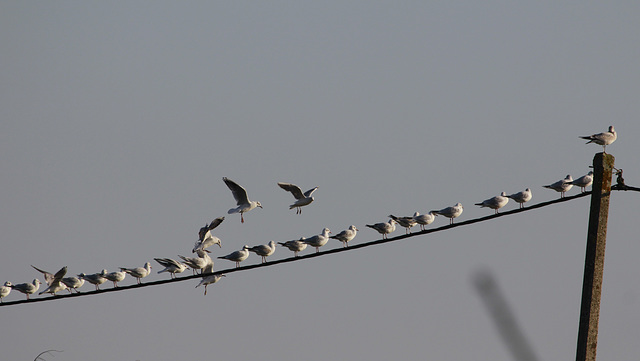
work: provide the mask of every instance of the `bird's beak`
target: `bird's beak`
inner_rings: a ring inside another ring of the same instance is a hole
[[[208,250],[204,250],[205,252],[210,253],[212,252]]]

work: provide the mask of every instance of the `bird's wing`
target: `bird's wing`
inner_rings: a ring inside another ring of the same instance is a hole
[[[291,192],[296,199],[301,199],[305,198],[305,195],[304,195],[299,187],[293,184],[289,183],[278,182],[278,186],[283,189],[289,192]]]
[[[211,230],[215,229],[217,227],[224,221],[225,217],[223,215],[222,217],[218,217],[216,218],[209,224],[208,229]]]
[[[237,202],[237,205],[240,205],[249,203],[249,202],[246,190],[242,187],[233,181],[223,176],[223,180],[230,190],[231,190],[234,197]]]
[[[32,265],[31,265],[32,267],[41,273],[42,273],[46,284],[48,285],[52,284],[51,283],[54,279],[54,275],[51,273],[38,268]]]
[[[310,189],[304,193],[305,198],[306,197],[310,197],[318,188],[317,186],[315,187],[311,189]]]
[[[66,275],[67,271],[67,266],[65,266],[59,270],[53,277],[53,280],[58,282]]]

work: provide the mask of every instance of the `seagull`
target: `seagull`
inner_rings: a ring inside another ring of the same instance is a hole
[[[266,258],[274,253],[276,249],[276,245],[274,241],[270,241],[267,245],[259,245],[249,248],[249,251],[253,252],[262,257],[262,263],[266,263]]]
[[[545,188],[552,189],[556,191],[561,193],[561,198],[564,198],[564,194],[568,191],[574,186],[571,184],[573,180],[571,176],[571,175],[567,175],[564,179],[558,181],[552,184],[543,186]]]
[[[277,243],[281,245],[288,248],[289,250],[294,252],[294,256],[298,258],[298,252],[305,250],[308,244],[304,243],[305,237],[301,237],[300,240],[294,240],[283,242],[279,242]]]
[[[396,228],[395,224],[397,224],[395,220],[392,219],[387,222],[377,223],[372,225],[368,225],[368,223],[366,226],[371,228],[377,231],[381,234],[383,239],[387,239],[387,234],[394,232]]]
[[[394,220],[401,226],[405,228],[405,234],[407,234],[411,233],[410,228],[416,225],[417,223],[414,219],[413,217],[397,217],[393,215],[389,215],[388,217],[393,219]]]
[[[585,144],[594,143],[603,146],[603,153],[607,154],[606,153],[606,146],[612,144],[617,138],[617,134],[613,126],[609,126],[609,130],[606,132],[595,134],[588,136],[580,136],[581,139],[590,140]]]
[[[239,263],[247,259],[249,255],[249,247],[248,245],[244,245],[242,249],[237,251],[235,251],[229,254],[224,256],[218,257],[220,259],[226,259],[232,261],[236,263],[236,268],[239,267]]]
[[[204,295],[208,294],[207,293],[207,286],[210,284],[217,283],[222,277],[226,277],[226,275],[224,274],[214,274],[203,277],[203,278],[198,285],[194,286],[197,288],[202,285],[206,286],[205,287]],[[213,266],[210,267],[212,268],[207,267],[206,271],[210,271],[208,272],[202,272],[205,273],[211,273],[213,268]]]
[[[58,292],[67,288],[65,284],[61,282],[63,277],[66,275],[67,270],[67,266],[65,266],[59,270],[54,276],[50,283],[48,288],[43,291],[39,293],[41,295],[45,293],[49,293],[55,296],[56,292]]]
[[[583,193],[585,192],[585,188],[589,186],[593,183],[593,171],[590,171],[589,173],[570,182],[571,185],[577,186],[581,188],[581,192]]]
[[[199,230],[199,237],[194,246],[192,252],[195,253],[199,249],[203,250],[211,245],[216,244],[221,248],[221,240],[217,237],[213,236],[210,231],[218,226],[224,221],[225,217],[218,217],[209,224],[207,224]]]
[[[173,279],[176,277],[175,274],[184,272],[187,268],[186,265],[173,259],[169,258],[154,258],[154,260],[160,264],[165,268],[157,272],[159,274],[165,272],[170,273],[170,278]]]
[[[47,283],[48,287],[53,281],[55,276],[51,273],[38,268],[32,265],[30,266],[42,274],[43,274],[44,280],[46,285]]]
[[[421,230],[425,230],[425,225],[428,225],[432,223],[435,219],[435,215],[433,211],[426,214],[420,214],[419,212],[415,212],[413,218],[420,226]]]
[[[78,277],[95,285],[97,291],[98,289],[99,291],[99,285],[107,281],[108,280],[104,277],[107,273],[106,269],[104,269],[99,273],[91,274],[87,275],[84,273],[79,273]]]
[[[38,290],[41,283],[37,278],[32,281],[32,283],[25,283],[13,285],[12,283],[9,287],[18,291],[26,295],[27,300],[30,300],[29,295],[34,293]]]
[[[336,239],[342,242],[343,246],[343,248],[348,247],[348,242],[354,239],[357,234],[358,229],[357,229],[355,225],[351,225],[348,229],[344,230],[333,236],[329,236],[331,237],[329,238]]]
[[[295,197],[296,201],[294,204],[290,205],[290,209],[296,208],[296,214],[301,214],[301,207],[311,204],[314,200],[314,196],[313,198],[312,195],[318,188],[317,186],[303,193],[301,189],[297,185],[289,183],[277,182],[278,186],[286,191],[290,192]]]
[[[78,288],[82,287],[84,284],[85,280],[81,278],[72,276],[70,277],[66,277],[62,279],[62,283],[64,283],[68,288],[68,290],[71,294],[73,289],[74,290],[78,293],[79,293]]]
[[[114,286],[114,288],[118,287],[117,283],[124,280],[125,276],[126,276],[126,272],[122,271],[116,271],[108,273],[103,277],[106,279],[113,282]]]
[[[136,278],[138,284],[142,284],[141,283],[140,279],[145,277],[149,275],[151,271],[152,268],[149,262],[146,262],[144,266],[145,267],[127,268],[120,267],[121,271],[123,271],[129,274],[135,278]]]
[[[463,211],[463,207],[461,203],[457,203],[455,206],[449,207],[440,210],[436,210],[430,211],[433,213],[437,215],[442,215],[448,218],[450,218],[450,224],[453,224],[453,218],[457,218],[461,215]]]
[[[532,199],[532,193],[530,189],[531,188],[527,188],[523,191],[519,192],[509,195],[506,197],[510,198],[516,202],[519,203],[519,208],[524,208],[524,203],[527,202]]]
[[[325,227],[322,232],[322,233],[303,240],[301,241],[308,245],[316,248],[316,253],[320,252],[319,251],[319,247],[323,246],[327,243],[329,238],[329,234],[331,234],[331,231],[327,228]]]
[[[233,181],[223,176],[223,180],[232,192],[234,198],[235,198],[238,207],[229,209],[228,214],[241,213],[241,223],[245,223],[244,222],[243,214],[257,207],[263,208],[259,201],[249,201],[246,190],[244,188]]]
[[[3,286],[0,286],[0,303],[4,303],[2,299],[8,295],[10,294],[12,284],[10,281],[6,281]]]
[[[475,205],[477,205],[481,207],[488,207],[495,210],[495,214],[498,214],[498,209],[502,208],[503,207],[508,203],[509,199],[505,192],[501,192],[500,196],[495,196],[479,203],[475,203]]]
[[[187,257],[178,255],[184,262],[186,264],[193,270],[193,274],[195,275],[197,270],[200,270],[202,274],[204,268],[208,266],[209,264],[213,264],[213,261],[207,253],[209,252],[205,250],[198,249],[196,252],[199,257]]]

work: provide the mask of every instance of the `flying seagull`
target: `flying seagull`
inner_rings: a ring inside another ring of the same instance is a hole
[[[313,198],[312,195],[318,188],[317,186],[303,193],[301,189],[297,185],[289,183],[277,182],[278,186],[284,190],[290,192],[295,197],[296,201],[294,204],[290,205],[290,209],[296,208],[296,214],[301,214],[301,207],[311,204],[314,200],[314,196]]]
[[[229,209],[228,214],[241,213],[241,222],[244,223],[243,214],[257,207],[263,208],[259,201],[249,201],[246,190],[244,188],[233,181],[223,176],[223,180],[232,192],[234,198],[235,198],[238,207]]]
[[[210,224],[207,224],[199,230],[199,237],[194,246],[192,251],[194,254],[198,250],[203,250],[212,245],[217,244],[221,249],[221,240],[217,237],[213,236],[210,231],[214,229],[220,225],[224,221],[225,217],[218,217],[213,220]]]

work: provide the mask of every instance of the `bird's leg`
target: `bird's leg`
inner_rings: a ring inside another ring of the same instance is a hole
[[[207,293],[207,286],[209,285],[205,285],[205,288],[204,295],[208,294]]]
[[[244,223],[243,212],[241,212],[241,223]]]

